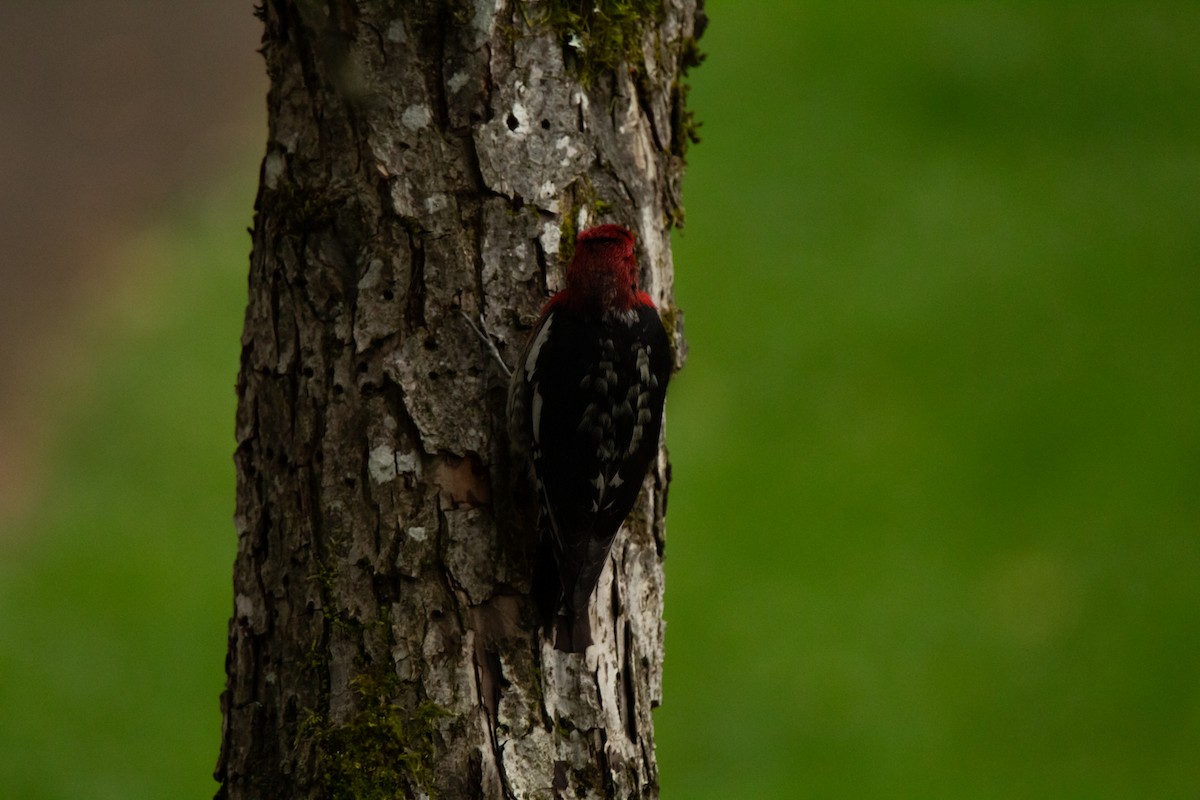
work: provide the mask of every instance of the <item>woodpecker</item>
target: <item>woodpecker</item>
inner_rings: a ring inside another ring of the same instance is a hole
[[[540,502],[539,527],[542,532],[542,562],[534,585],[558,650],[582,653],[591,642],[588,605],[615,536],[635,503],[649,467],[658,450],[665,397],[673,359],[667,335],[652,298],[638,289],[634,234],[622,226],[608,224],[586,230],[578,235],[574,256],[566,272],[565,288],[553,296],[545,305],[512,375],[508,400],[510,438],[516,455],[530,465]]]

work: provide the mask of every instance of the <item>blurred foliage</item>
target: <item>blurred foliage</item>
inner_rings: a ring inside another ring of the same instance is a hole
[[[655,719],[665,798],[1194,797],[1200,789],[1200,416],[1200,47],[1200,7],[1191,3],[923,2],[904,5],[710,1],[705,65],[691,75],[705,142],[689,155],[687,228],[676,237],[677,296],[686,313],[691,360],[670,391],[668,434],[675,470],[669,517],[666,691]],[[180,214],[141,260],[153,262],[128,321],[93,343],[95,376],[67,402],[44,506],[0,546],[0,795],[27,798],[208,797],[217,745],[232,553],[232,423],[253,166],[220,196]]]
[[[716,0],[703,46],[711,57],[694,75],[693,103],[705,125],[684,186],[689,224],[675,242],[676,286],[686,317],[692,360],[670,390],[668,436],[675,468],[669,516],[666,698],[656,717],[665,797],[1195,797],[1200,788],[1200,416],[1200,48],[1200,6],[1162,3],[727,3]]]
[[[83,327],[86,368],[47,399],[61,419],[38,509],[0,538],[0,797],[11,799],[211,797],[217,786],[211,777],[220,741],[219,694],[223,688],[226,626],[231,607],[234,393],[249,246],[245,229],[253,196],[254,161],[248,161],[239,175],[210,196],[164,212],[163,226],[148,230],[120,254],[121,274],[110,295],[97,296]]]

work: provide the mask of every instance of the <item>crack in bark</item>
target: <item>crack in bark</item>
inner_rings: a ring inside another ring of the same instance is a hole
[[[637,103],[643,117],[648,125],[655,143],[660,151],[666,150],[669,143],[664,144],[664,140],[658,129],[653,110],[652,101],[650,96],[651,90],[648,84],[648,78],[640,72],[635,76],[631,77],[630,83],[633,88]]]
[[[639,743],[636,688],[634,680],[634,668],[631,658],[634,647],[632,629],[627,619],[623,626],[623,632],[624,644],[622,678],[625,705],[622,710],[625,723],[625,732],[629,741],[635,744]]]
[[[420,233],[409,230],[408,235],[412,266],[408,285],[406,289],[405,321],[410,329],[423,328],[427,326],[425,315],[425,250],[420,238]]]

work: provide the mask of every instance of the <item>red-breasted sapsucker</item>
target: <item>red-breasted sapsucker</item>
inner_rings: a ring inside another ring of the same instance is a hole
[[[647,294],[638,290],[634,237],[628,229],[610,223],[579,233],[565,288],[547,302],[515,369],[509,391],[509,428],[514,450],[530,461],[540,500],[539,524],[543,537],[543,561],[534,585],[558,650],[582,653],[591,642],[588,605],[615,536],[636,501],[648,469],[658,450],[665,397],[673,360],[668,338],[655,306]]]

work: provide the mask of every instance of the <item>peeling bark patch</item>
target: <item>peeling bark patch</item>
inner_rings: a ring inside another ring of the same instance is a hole
[[[584,172],[592,158],[592,149],[580,133],[556,134],[551,126],[531,124],[531,120],[571,119],[573,115],[571,83],[565,79],[561,55],[547,39],[520,39],[515,45],[515,56],[522,67],[510,73],[494,94],[492,121],[474,126],[473,133],[483,180],[488,187],[510,198],[521,196],[526,202],[552,212],[558,212],[557,194]]]
[[[431,615],[432,620],[422,644],[422,654],[426,667],[423,684],[430,699],[440,707],[458,714],[466,714],[476,702],[474,667],[464,645],[464,636],[453,621]]]
[[[477,453],[468,452],[464,458],[450,453],[442,453],[436,457],[433,469],[433,481],[440,491],[443,509],[450,509],[465,505],[475,507],[489,505],[491,495],[490,478]]]
[[[490,451],[490,437],[480,418],[480,410],[487,407],[487,381],[478,369],[472,369],[482,357],[477,339],[457,310],[453,310],[449,320],[439,318],[432,327],[406,339],[398,350],[385,356],[383,372],[400,386],[403,405],[417,430],[424,452],[437,456],[447,453],[477,453]],[[442,344],[434,350],[427,349],[423,344],[432,336]],[[491,493],[476,493],[477,502],[488,502]],[[454,335],[440,335],[449,323],[455,326]],[[458,492],[455,497],[464,498],[466,493]]]
[[[498,561],[498,549],[493,527],[483,525],[484,515],[475,509],[445,511],[447,541],[444,558],[454,585],[462,591],[471,605],[477,605],[490,598],[500,577],[497,573]]]

